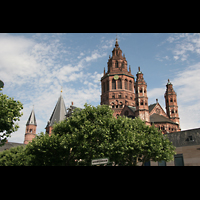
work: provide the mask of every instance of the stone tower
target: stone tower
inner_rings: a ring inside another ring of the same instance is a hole
[[[137,77],[135,85],[135,91],[136,95],[135,96],[136,108],[135,113],[135,117],[140,117],[140,119],[144,120],[147,125],[150,125],[150,121],[149,110],[148,104],[147,89],[147,85],[145,81],[144,82],[143,74],[140,70],[140,67],[138,67]]]
[[[168,82],[166,86],[166,91],[164,97],[165,97],[166,111],[168,116],[171,120],[179,125],[179,130],[180,128],[179,116],[178,112],[177,97],[176,93],[173,88],[173,86],[169,79],[168,78]]]
[[[36,135],[36,130],[37,126],[36,119],[34,111],[34,109],[32,109],[31,113],[27,122],[26,125],[25,135],[24,144],[27,144],[32,141],[33,137],[34,139]]]
[[[107,64],[108,69],[106,73],[104,67],[104,74],[102,78],[101,79],[101,88],[102,86],[101,95],[101,105],[105,104],[110,106],[114,111],[114,116],[116,117],[120,115],[122,110],[125,105],[130,106],[135,106],[135,102],[134,83],[134,77],[131,73],[130,65],[129,67],[129,72],[127,69],[127,63],[124,53],[122,56],[122,51],[119,46],[117,38],[116,40],[115,47],[112,52],[112,57],[109,56],[109,58]]]

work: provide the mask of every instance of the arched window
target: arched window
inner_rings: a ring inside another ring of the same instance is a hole
[[[172,115],[174,112],[173,108],[171,111]]]
[[[112,83],[112,89],[116,89],[116,82],[113,78]]]
[[[142,93],[142,88],[140,88],[140,93]]]
[[[132,81],[130,79],[129,84],[129,90],[133,91],[132,90]]]
[[[141,105],[143,105],[143,100],[141,100]]]
[[[127,91],[128,87],[128,81],[129,80],[125,79],[125,88]]]
[[[173,100],[174,99],[170,98],[170,102],[173,102]]]
[[[122,89],[122,82],[120,78],[118,80],[118,89]]]

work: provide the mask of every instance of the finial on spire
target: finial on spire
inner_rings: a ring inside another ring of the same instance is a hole
[[[168,85],[171,84],[170,80],[168,78],[168,84],[167,82]]]
[[[62,89],[62,85],[61,87],[61,95],[63,91]]]
[[[118,42],[117,33],[116,36],[116,40],[115,47],[118,47],[119,46]]]
[[[140,67],[139,65],[138,70],[140,73]]]
[[[104,76],[105,74],[105,66],[104,68]]]
[[[131,66],[129,64],[129,72],[131,72]]]

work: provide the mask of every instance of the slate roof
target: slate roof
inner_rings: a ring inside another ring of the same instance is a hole
[[[80,109],[81,110],[83,109],[76,107],[72,105],[67,109],[67,114],[66,115],[67,119],[69,116],[70,118],[72,114],[76,108]]]
[[[126,106],[134,113],[135,113],[136,107]]]
[[[6,149],[10,149],[11,147],[15,147],[23,145],[21,146],[25,146],[27,144],[19,143],[12,142],[8,142],[6,143],[2,146],[0,148],[0,152],[6,150]]]
[[[149,105],[149,114],[157,104],[156,102],[155,104],[153,104]]]
[[[164,135],[169,138],[169,139],[175,147],[188,146],[199,145],[200,143],[200,128],[195,128],[197,129],[191,129],[183,131],[168,133]],[[200,150],[199,148],[198,150]]]
[[[32,109],[31,113],[26,124],[27,125],[36,125],[37,127],[36,119],[34,111],[34,109]]]
[[[47,127],[50,126],[54,126],[52,125],[56,122],[59,122],[65,119],[66,118],[65,116],[67,113],[63,97],[62,98],[62,94],[61,94],[54,109],[49,121],[47,125]]]
[[[176,123],[171,120],[167,118],[162,115],[161,115],[154,113],[154,114],[150,116],[150,122],[155,122],[153,123],[159,122],[160,123],[165,122],[174,124],[178,124]]]

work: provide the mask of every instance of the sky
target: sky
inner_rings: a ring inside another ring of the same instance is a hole
[[[37,126],[37,133],[44,132],[47,122],[51,115],[62,90],[64,101],[67,108],[74,102],[74,106],[83,108],[85,103],[95,106],[100,105],[100,92],[101,94],[100,80],[103,74],[104,66],[107,72],[107,63],[109,56],[115,46],[116,33],[11,33],[0,33],[0,78],[4,83],[3,93],[23,103],[23,115],[18,123],[20,127],[17,132],[12,133],[8,141],[13,142],[24,143],[25,126],[34,104]],[[182,130],[192,129],[200,127],[200,91],[199,87],[200,83],[200,34],[194,33],[117,33],[119,46],[125,56],[132,73],[136,77],[139,65],[144,75],[144,78],[147,84],[148,105],[155,103],[156,98],[165,111],[164,94],[166,90],[167,81],[169,78],[177,95],[178,108],[180,120],[180,126]]]

